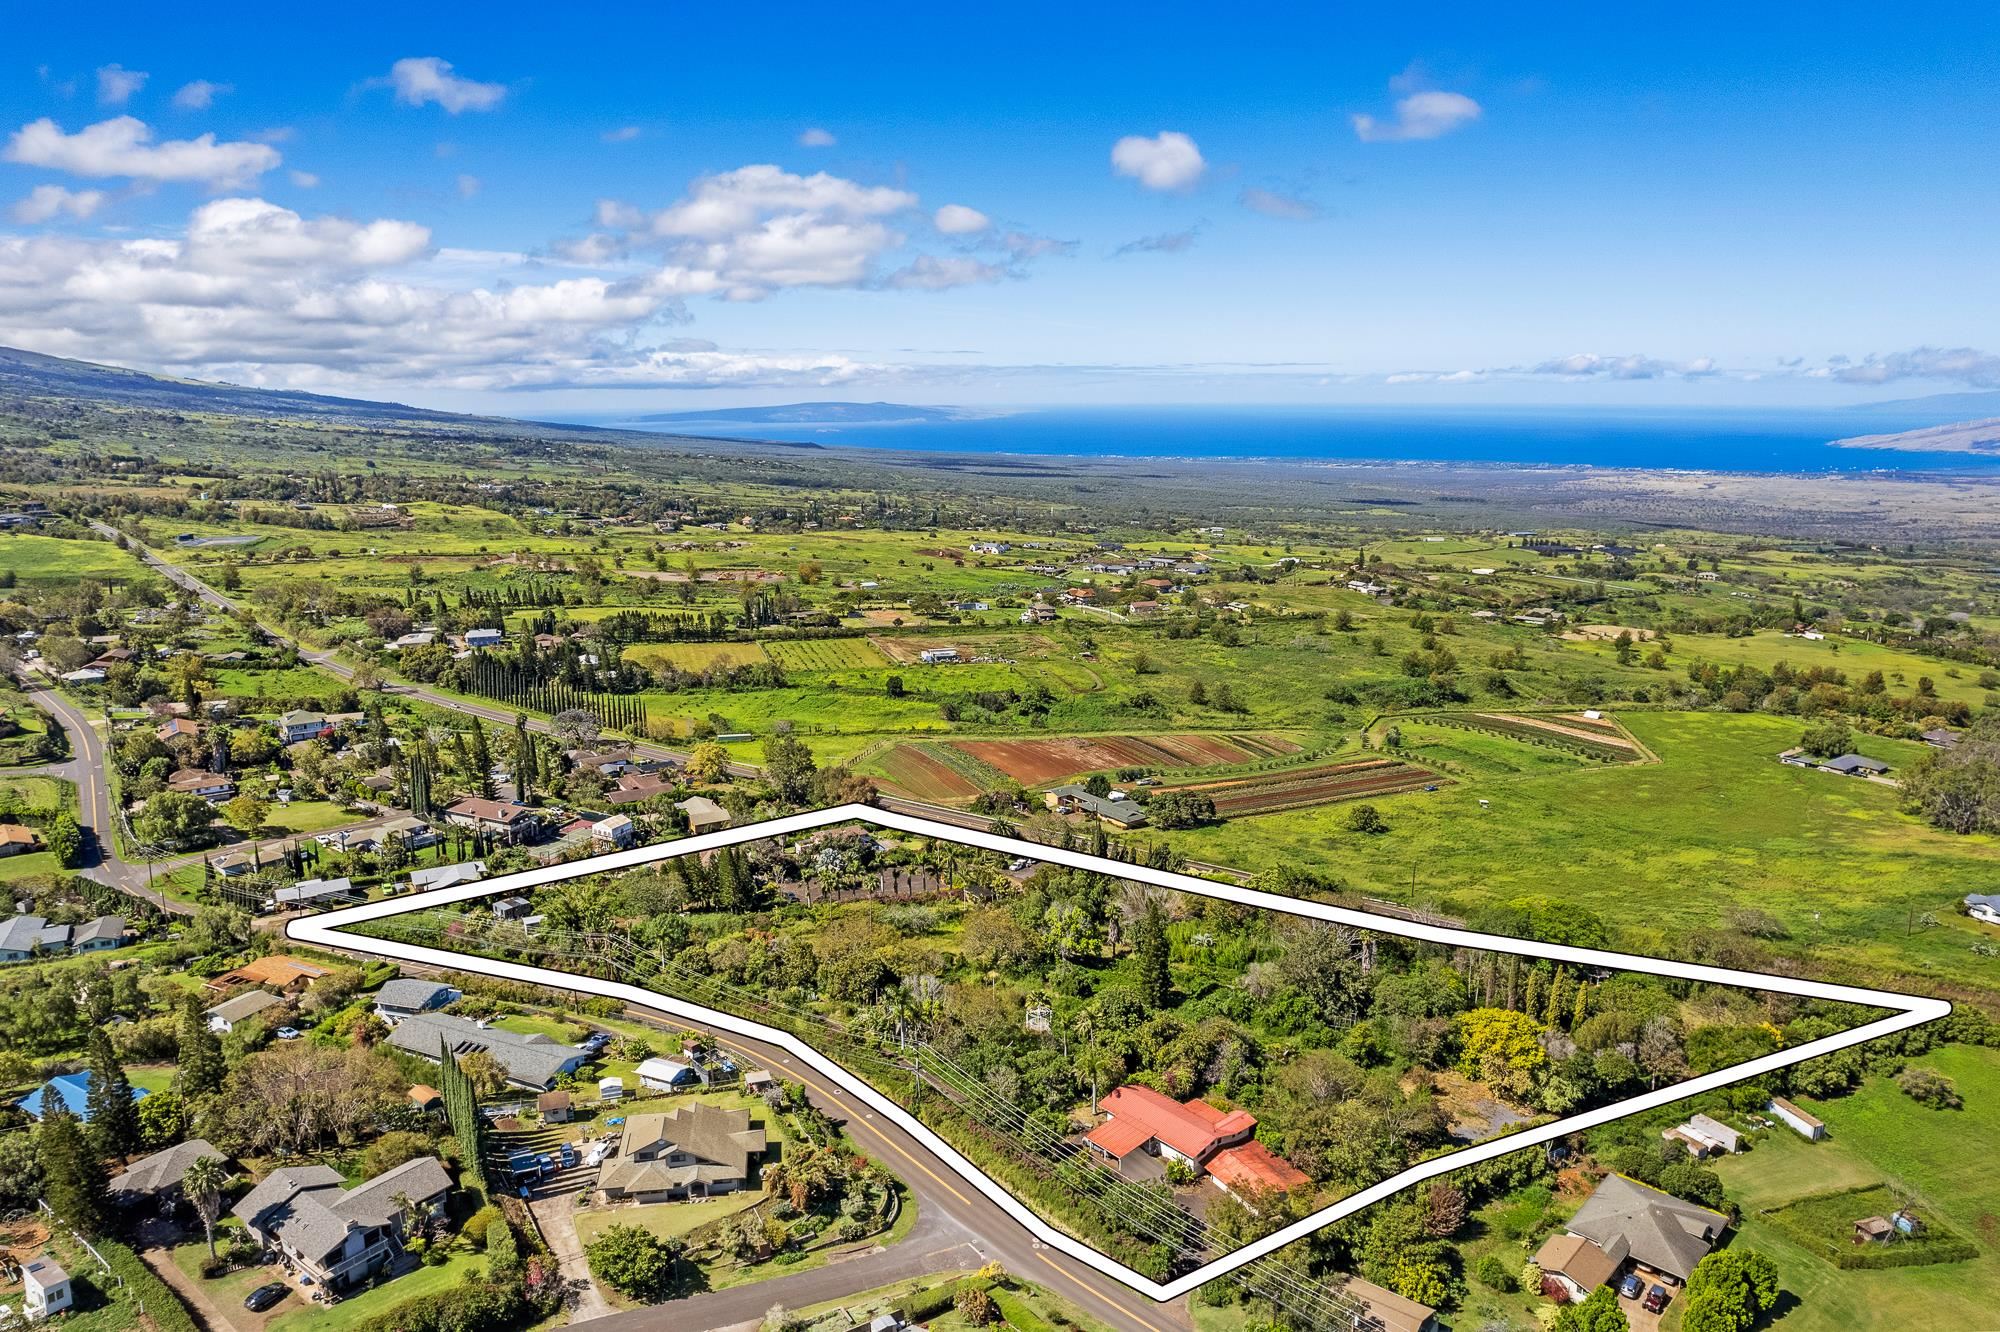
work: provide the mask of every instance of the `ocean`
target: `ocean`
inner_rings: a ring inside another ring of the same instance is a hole
[[[1128,407],[1042,409],[903,423],[762,423],[738,421],[596,422],[660,432],[928,452],[1240,459],[1467,462],[1746,472],[2000,472],[2000,457],[1832,447],[1831,440],[1900,431],[1956,419],[1915,406],[1837,410],[1735,409],[1456,408]]]

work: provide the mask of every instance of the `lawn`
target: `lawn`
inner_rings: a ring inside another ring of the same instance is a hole
[[[0,569],[12,572],[19,581],[70,584],[82,578],[114,583],[132,583],[157,579],[135,557],[109,542],[92,539],[71,539],[17,532],[0,535]]]
[[[265,1332],[280,1329],[284,1332],[329,1332],[355,1326],[408,1300],[449,1289],[485,1267],[484,1257],[468,1252],[454,1252],[439,1266],[425,1266],[387,1283],[341,1301],[335,1307],[304,1305],[269,1322]]]
[[[575,1218],[575,1226],[580,1243],[587,1244],[612,1225],[636,1225],[663,1239],[680,1237],[710,1222],[732,1216],[762,1201],[761,1192],[745,1190],[727,1197],[633,1206],[607,1207],[579,1210]]]
[[[265,820],[266,835],[306,835],[365,820],[370,815],[324,800],[296,800],[284,805],[273,803]]]

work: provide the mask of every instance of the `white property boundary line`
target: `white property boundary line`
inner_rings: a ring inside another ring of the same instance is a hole
[[[1157,1301],[1170,1301],[1423,1180],[1944,1017],[1952,1006],[1940,999],[1519,939],[1387,918],[942,823],[859,804],[849,804],[424,893],[335,910],[289,922],[285,934],[294,940],[606,997],[784,1048],[898,1126],[1040,1240]],[[342,927],[489,896],[516,892],[588,874],[620,870],[720,848],[854,821],[1151,884],[1178,891],[1440,944],[1892,1009],[1891,1017],[1420,1163],[1168,1283],[1158,1283],[1054,1227],[998,1185],[939,1136],[878,1090],[789,1032],[625,983],[345,932]]]

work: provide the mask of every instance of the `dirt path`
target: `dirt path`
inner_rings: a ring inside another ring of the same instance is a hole
[[[152,1270],[189,1304],[198,1319],[212,1332],[252,1332],[251,1328],[239,1328],[210,1300],[197,1283],[191,1282],[173,1261],[170,1252],[156,1246],[141,1250],[140,1256]],[[263,1318],[254,1318],[254,1324],[261,1325]]]

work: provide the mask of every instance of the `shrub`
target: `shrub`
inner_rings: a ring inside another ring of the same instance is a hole
[[[1961,1109],[1963,1103],[1951,1079],[1931,1069],[1911,1067],[1898,1074],[1895,1080],[1900,1089],[1918,1103],[1934,1109]]]
[[[1480,1260],[1475,1269],[1475,1275],[1482,1284],[1500,1293],[1510,1293],[1518,1289],[1519,1283],[1516,1274],[1509,1270],[1507,1265],[1498,1254],[1488,1254]]]
[[[639,1226],[615,1223],[584,1247],[592,1272],[622,1292],[637,1298],[654,1298],[664,1293],[672,1280],[681,1251],[678,1245],[663,1240]]]
[[[472,1243],[475,1248],[484,1250],[487,1246],[490,1227],[496,1223],[505,1224],[503,1215],[498,1207],[490,1203],[478,1209],[462,1225],[461,1234]]]
[[[959,1316],[972,1326],[979,1327],[987,1326],[995,1320],[998,1310],[992,1297],[983,1289],[976,1286],[969,1286],[959,1291],[954,1300],[954,1307]]]

